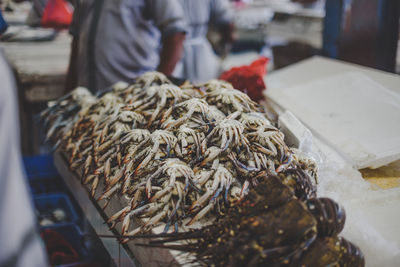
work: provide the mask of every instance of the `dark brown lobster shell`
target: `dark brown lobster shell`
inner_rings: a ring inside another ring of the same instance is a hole
[[[317,267],[330,266],[353,267],[360,267],[365,266],[365,260],[363,255],[360,249],[352,243],[344,238],[335,236],[336,237],[327,237],[322,239],[318,238],[303,255],[299,263],[299,266],[313,266]]]
[[[288,186],[293,190],[296,197],[301,200],[304,200],[316,197],[316,187],[311,178],[303,169],[299,168],[290,168],[278,174],[284,184]]]
[[[345,223],[346,216],[345,211],[342,206],[333,200],[328,198],[313,198],[315,199],[310,199],[305,202],[309,210],[314,216],[318,222],[318,237],[330,237],[334,236],[338,234],[343,230]]]
[[[295,197],[293,190],[282,182],[282,178],[275,176],[267,176],[262,178],[258,186],[252,189],[242,202],[230,208],[225,216],[216,221],[213,225],[183,233],[175,233],[156,236],[149,236],[154,239],[146,246],[153,246],[187,251],[195,253],[198,262],[205,265],[220,266],[330,266],[364,266],[365,262],[362,252],[353,244],[337,235],[343,228],[345,219],[345,212],[335,201],[326,198],[318,199],[310,199],[304,202]],[[179,240],[183,240],[187,243],[183,245],[170,244]]]

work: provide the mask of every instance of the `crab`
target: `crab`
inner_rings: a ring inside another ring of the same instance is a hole
[[[111,88],[114,94],[122,93],[127,91],[129,88],[129,84],[125,82],[121,81],[120,81],[116,83],[111,86]]]
[[[272,125],[270,121],[265,117],[265,114],[257,112],[252,112],[248,113],[242,113],[239,120],[245,127],[248,130],[256,130],[260,127],[265,126],[270,126]]]
[[[125,109],[130,109],[135,111],[139,111],[152,110],[150,117],[148,121],[147,127],[150,127],[153,122],[159,115],[163,109],[167,106],[175,104],[183,99],[187,97],[180,88],[174,85],[170,84],[163,84],[161,85],[155,85],[151,86],[146,89],[141,93],[137,95],[137,100],[128,105]]]
[[[80,114],[87,110],[92,104],[96,101],[94,96],[85,88],[79,87],[70,93],[61,98],[54,104],[45,110],[40,114],[40,119],[43,121],[44,127],[47,131],[46,137],[46,141],[53,139],[63,139],[65,136],[71,129],[76,121],[80,120]],[[56,147],[61,143],[58,143]]]
[[[160,145],[165,145],[166,147],[164,153],[167,158],[175,146],[178,140],[173,133],[168,131],[162,130],[157,130],[150,134],[149,139],[146,139],[139,144],[136,148],[136,152],[139,149],[144,147],[144,150],[146,154],[145,158],[142,161],[135,170],[134,175],[138,174],[140,170],[147,166],[151,159],[157,159],[156,155],[159,151]],[[161,155],[157,155],[158,157]]]
[[[316,161],[312,158],[306,155],[302,152],[299,150],[295,148],[289,148],[292,153],[293,157],[293,161],[301,168],[307,172],[310,176],[314,178],[315,182],[318,182],[318,167]]]
[[[205,139],[205,135],[202,131],[197,131],[188,125],[183,123],[176,132],[176,135],[178,139],[178,142],[175,148],[175,151],[178,157],[182,158],[190,161],[193,156],[200,157],[201,151],[201,142]]]
[[[133,129],[129,131],[121,138],[121,144],[133,143],[137,143],[137,144],[149,138],[151,134],[147,129]]]
[[[219,162],[219,160],[218,156],[221,154],[222,150],[221,148],[215,146],[211,146],[207,148],[203,154],[203,156],[198,159],[201,160],[194,169],[195,172],[201,168],[201,167],[205,166],[209,163],[211,162],[212,163],[212,167],[211,168],[215,167]]]
[[[142,156],[140,151],[137,153],[139,143],[140,144],[141,144],[146,141],[149,140],[151,135],[149,131],[144,129],[133,129],[135,130],[130,130],[126,135],[122,137],[121,141],[121,145],[124,146],[124,156],[122,160],[123,164],[127,164],[131,162],[134,162],[134,160],[139,158]]]
[[[268,169],[269,161],[268,163],[268,158],[263,154],[253,152],[251,155],[253,157],[251,158],[246,159],[247,163],[246,164],[242,162],[237,158],[236,153],[232,152],[228,154],[228,158],[232,161],[238,172],[242,174],[242,176],[247,176],[251,173],[258,173],[262,171],[263,170]]]
[[[207,82],[200,85],[201,86],[199,87],[204,89],[206,93],[208,93],[216,91],[223,89],[233,89],[233,86],[228,82],[222,80],[212,79]]]
[[[187,100],[175,105],[175,106],[169,108],[163,115],[161,120],[163,129],[168,129],[178,127],[190,119],[191,119],[195,113],[201,115],[196,119],[201,122],[207,118],[207,114],[209,111],[209,106],[205,100],[197,98],[194,98]],[[166,118],[170,118],[170,120],[166,122]],[[172,114],[172,119],[171,117]]]
[[[74,110],[76,105],[81,106],[85,106],[86,103],[92,103],[95,99],[89,90],[83,87],[78,87],[69,93],[59,99],[53,104],[43,111],[40,114],[41,119],[48,120],[52,120],[50,119],[54,116],[58,117],[66,114],[58,114],[61,110],[70,108]]]
[[[236,111],[245,112],[257,112],[259,109],[258,105],[253,101],[245,94],[236,89],[226,88],[222,88],[211,91],[205,97],[208,103],[212,105],[216,105],[222,112],[227,115],[232,113]]]
[[[185,94],[192,98],[201,98],[204,96],[205,92],[206,91],[202,90],[200,86],[196,86],[185,82],[184,84],[180,86]]]
[[[194,173],[192,169],[184,162],[176,158],[171,158],[166,160],[158,170],[153,174],[148,177],[146,183],[146,194],[150,202],[153,202],[172,190],[177,178],[185,177],[185,189],[190,185],[188,184],[193,184],[193,179]],[[163,174],[168,177],[169,177],[168,182],[169,180],[168,186],[158,192],[151,197],[152,187],[152,182],[154,179],[158,179],[161,174]]]
[[[201,170],[197,172],[197,177],[196,181],[200,184],[204,184],[207,192],[200,196],[190,207],[189,212],[195,214],[191,220],[186,225],[191,225],[202,218],[213,209],[216,203],[219,196],[223,193],[223,197],[226,202],[239,200],[239,187],[235,185],[236,190],[230,195],[229,194],[231,187],[234,183],[234,174],[227,169],[223,164],[219,164],[216,169],[208,172],[205,172]],[[227,196],[231,196],[230,200]]]
[[[161,198],[159,202],[153,202],[145,204],[134,209],[130,210],[130,205],[120,211],[116,214],[110,217],[109,222],[113,222],[113,220],[122,220],[122,229],[121,231],[123,236],[134,236],[147,229],[150,229],[157,224],[157,223],[168,215],[170,208],[169,202],[172,196],[172,193],[170,193]],[[142,226],[137,227],[133,230],[129,231],[131,218],[134,216],[137,217],[141,216],[143,218],[149,218],[146,223]]]
[[[118,112],[115,116],[111,117],[112,119],[103,123],[102,130],[102,136],[101,141],[106,140],[105,136],[110,135],[111,140],[115,140],[132,129],[136,128],[141,125],[145,125],[146,123],[144,116],[137,112],[125,110]],[[110,133],[107,132],[110,131]]]
[[[247,135],[250,141],[254,142],[253,146],[255,150],[266,154],[275,158],[278,154],[278,150],[280,153],[282,159],[286,154],[287,147],[284,141],[284,134],[273,126],[261,126],[254,132],[248,133]]]
[[[220,121],[226,118],[225,114],[221,111],[214,105],[209,105],[209,109],[208,116],[209,117],[211,121]]]
[[[208,134],[206,138],[203,143],[210,142],[213,144],[218,144],[220,148],[224,151],[228,149],[228,147],[232,147],[236,145],[239,146],[244,146],[248,149],[249,142],[244,133],[244,127],[242,123],[236,120],[230,118],[226,118],[218,122],[215,126],[213,130]]]
[[[153,85],[172,84],[172,83],[163,73],[155,71],[151,72],[147,72],[141,75],[136,79],[135,83],[139,85],[144,89],[145,89]]]
[[[122,104],[122,99],[114,94],[108,93],[102,96],[102,97],[98,99],[98,101],[91,106],[91,112],[96,113],[100,116],[104,115],[111,111],[116,111]]]
[[[108,222],[123,221],[122,226],[122,231],[125,236],[134,235],[147,228],[153,226],[166,217],[170,215],[167,221],[168,225],[176,215],[177,211],[181,206],[182,201],[189,192],[188,188],[195,188],[193,181],[194,174],[192,169],[184,162],[176,158],[171,158],[164,161],[156,172],[150,174],[144,179],[145,181],[138,184],[131,193],[133,196],[129,205],[109,218]],[[144,226],[128,232],[129,225],[131,216],[140,214],[149,219]],[[162,210],[159,214],[153,215],[157,210]],[[153,194],[153,190],[157,191]]]

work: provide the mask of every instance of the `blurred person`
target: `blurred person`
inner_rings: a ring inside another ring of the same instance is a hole
[[[0,266],[27,266],[38,267],[47,266],[47,260],[45,254],[43,245],[37,231],[36,224],[36,219],[34,215],[32,203],[24,175],[20,153],[17,100],[16,95],[17,91],[13,75],[6,61],[0,47],[0,75],[1,79],[0,88],[0,189]]]
[[[26,22],[26,24],[32,27],[36,27],[41,26],[41,19],[48,0],[32,0],[32,7],[28,15]],[[16,1],[20,1],[22,0],[18,0]]]
[[[41,27],[42,25],[42,18],[47,5],[49,1],[50,0],[13,0],[13,1],[18,3],[27,1],[31,2],[31,8],[28,14],[27,18],[25,22],[28,26],[35,27]],[[66,4],[72,4],[67,2],[72,2],[76,0],[64,0]]]
[[[184,17],[188,25],[188,31],[184,45],[184,51],[182,59],[177,65],[172,75],[179,78],[187,79],[195,83],[207,81],[218,76],[220,71],[220,62],[218,58],[215,54],[210,43],[207,39],[207,33],[210,25],[215,27],[221,35],[223,44],[231,43],[233,40],[233,14],[228,0],[180,0],[182,6],[184,11]]]
[[[35,27],[39,27],[41,23],[41,19],[46,5],[48,0],[29,0],[29,2],[31,2],[32,6],[28,14],[27,18],[25,22],[28,26]],[[9,0],[10,2],[12,1],[13,2],[20,3],[28,1],[28,0]]]
[[[1,8],[5,9],[3,10],[7,12],[11,12],[13,11],[12,4],[12,0],[0,0],[0,8]]]
[[[73,37],[71,54],[66,89],[71,90],[79,86],[85,86],[93,92],[106,89],[113,84],[119,81],[124,81],[128,82],[145,72],[157,70],[165,74],[170,75],[181,57],[186,30],[181,6],[177,0],[76,0],[74,16],[70,31]]]

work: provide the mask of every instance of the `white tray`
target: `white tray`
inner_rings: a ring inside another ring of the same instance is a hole
[[[314,135],[321,139],[342,155],[350,164],[359,169],[368,167],[376,168],[400,159],[400,95],[384,87],[361,72],[353,71],[319,79],[287,88],[276,90],[267,91],[267,96],[283,108],[291,111],[312,131]]]

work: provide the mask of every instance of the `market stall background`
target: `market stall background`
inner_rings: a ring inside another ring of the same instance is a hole
[[[321,177],[327,177],[321,180],[319,188],[321,195],[327,195],[343,203],[351,216],[344,233],[359,244],[365,252],[367,259],[367,265],[374,266],[382,265],[395,266],[399,259],[400,241],[398,229],[399,219],[393,211],[399,202],[400,173],[398,161],[382,167],[376,170],[364,169],[357,171],[339,158],[335,153],[330,151],[321,165]],[[33,154],[49,151],[49,147],[40,146],[41,132],[40,127],[37,123],[37,113],[45,107],[45,102],[60,97],[62,93],[68,58],[70,38],[67,32],[55,32],[51,30],[38,30],[34,32],[20,25],[27,12],[25,7],[20,15],[6,14],[11,25],[10,32],[14,41],[0,43],[19,74],[23,106],[21,110],[25,123],[23,129],[24,136],[23,145],[27,154]],[[304,9],[285,1],[267,1],[263,3],[257,1],[256,5],[241,9],[237,13],[240,37],[243,42],[238,45],[238,49],[250,39],[252,44],[258,44],[255,49],[245,50],[245,52],[229,54],[222,63],[224,70],[236,65],[248,64],[260,55],[273,56],[273,49],[264,46],[266,37],[268,45],[284,44],[288,40],[304,41],[315,47],[321,47],[322,43],[323,18],[324,14],[323,9],[312,10]],[[267,91],[272,93],[275,89],[291,87],[312,79],[309,75],[320,78],[336,73],[336,69],[329,64],[323,67],[320,59],[314,59],[313,64],[300,65],[302,74],[294,78],[291,72],[300,73],[299,69],[288,69],[281,72],[271,73],[266,77]],[[382,86],[398,94],[398,75],[381,75],[377,72],[368,72],[367,75]],[[281,20],[272,18],[274,13],[284,14],[289,19]],[[92,224],[101,224],[92,209],[92,218],[97,218],[96,222],[89,219]],[[33,37],[43,39],[40,43],[28,39]],[[104,238],[103,243],[113,243],[116,241]],[[119,254],[119,245],[114,245],[112,249]],[[373,186],[364,182],[363,177],[377,186]],[[81,206],[88,200],[79,201],[79,196],[75,196]],[[274,63],[269,64],[270,71],[274,69]],[[69,186],[72,192],[77,191],[76,187]],[[341,68],[340,72],[345,71],[347,66]],[[46,38],[54,40],[45,43]],[[377,253],[383,257],[374,257]]]

